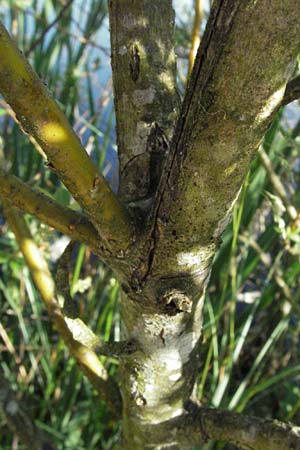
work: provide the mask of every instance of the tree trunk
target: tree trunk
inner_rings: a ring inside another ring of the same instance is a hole
[[[161,449],[184,449],[182,443],[178,441],[175,428],[170,434],[169,421],[184,414],[186,402],[191,398],[195,381],[199,367],[199,340],[201,335],[202,311],[204,296],[195,297],[193,311],[189,309],[190,305],[185,303],[185,297],[171,287],[166,298],[162,298],[159,306],[154,298],[141,297],[135,301],[123,293],[122,300],[122,315],[126,336],[139,342],[139,350],[133,356],[123,361],[119,370],[123,403],[123,435],[122,450]]]
[[[182,438],[177,426],[169,426],[177,418],[185,416],[187,403],[192,397],[199,366],[199,354],[204,296],[214,254],[220,243],[220,237],[227,223],[253,156],[282,100],[286,83],[292,73],[299,44],[300,21],[292,12],[295,6],[293,1],[274,1],[270,10],[270,2],[265,0],[254,1],[214,1],[210,18],[202,42],[173,137],[165,150],[165,164],[158,188],[146,188],[151,192],[156,191],[146,226],[138,237],[130,266],[129,276],[123,284],[122,310],[125,338],[137,340],[139,348],[137,353],[123,361],[120,368],[120,377],[123,402],[123,450],[166,449],[191,449],[192,443]],[[141,22],[141,14],[133,7],[123,10],[119,26],[112,28],[112,33],[120,34],[125,43],[128,23]],[[120,115],[121,93],[116,82],[115,87],[119,143],[125,134],[124,114]],[[159,128],[165,130],[170,128],[170,114],[166,122],[157,112],[159,100],[162,105],[169,100],[163,93],[159,98],[152,99],[155,113],[159,119]],[[118,72],[126,86],[126,70],[117,72],[117,49],[114,43],[119,39],[112,36],[114,78]],[[161,37],[166,42],[159,20],[155,33],[146,34],[149,41],[148,48]],[[132,125],[127,111],[132,142],[138,142],[139,133]],[[162,14],[170,14],[171,2],[163,2]],[[134,82],[129,80],[133,99],[137,88],[134,84],[143,80],[139,79]],[[133,113],[145,117],[144,106]],[[145,152],[149,151],[149,140],[146,140]],[[126,145],[122,144],[123,158],[126,153]],[[130,172],[129,167],[123,186],[123,190]],[[145,19],[143,33],[148,32]],[[250,47],[248,41],[257,34]],[[139,162],[138,157],[135,161],[135,171]],[[155,84],[155,70],[151,80]],[[139,173],[145,169],[142,165]]]
[[[112,62],[120,164],[120,197],[114,195],[89,159],[55,103],[16,49],[5,30],[0,27],[0,89],[12,106],[25,130],[32,134],[42,147],[56,171],[87,215],[79,215],[44,199],[45,207],[39,206],[41,197],[28,186],[22,187],[18,180],[0,171],[1,193],[4,199],[56,226],[75,239],[79,238],[91,245],[94,251],[116,271],[122,287],[122,317],[125,342],[135,343],[134,352],[120,352],[120,384],[123,402],[122,450],[187,450],[202,443],[206,436],[212,439],[225,438],[245,449],[299,449],[300,431],[248,418],[241,420],[230,413],[224,415],[226,425],[222,428],[219,414],[198,409],[193,402],[195,384],[199,369],[203,302],[214,255],[256,150],[282,102],[287,82],[293,71],[300,44],[300,0],[215,0],[180,112],[176,83],[174,40],[174,16],[171,0],[109,0],[112,53]],[[88,367],[97,360],[94,337],[89,344],[77,318],[68,318],[51,296],[48,300],[68,337],[69,349],[76,342],[77,356],[83,356]],[[107,380],[101,380],[101,388],[111,389]],[[276,444],[268,438],[268,432],[276,435]],[[49,207],[60,212],[52,219]],[[242,431],[241,437],[234,431],[239,425]],[[38,99],[34,108],[33,95]]]

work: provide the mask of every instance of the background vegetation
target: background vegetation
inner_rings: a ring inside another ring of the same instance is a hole
[[[268,133],[243,187],[238,205],[234,209],[233,220],[223,237],[223,243],[216,257],[205,306],[202,354],[202,370],[199,375],[198,399],[205,404],[300,423],[300,354],[299,346],[300,316],[299,299],[300,261],[299,194],[300,172],[300,134],[299,106],[296,102],[280,112]],[[5,378],[41,429],[48,433],[58,449],[73,450],[112,449],[118,440],[118,425],[113,421],[109,411],[77,368],[49,321],[11,231],[1,214],[0,233],[0,380]],[[94,161],[116,189],[117,185],[117,164],[109,57],[110,52],[105,0],[44,0],[2,0],[1,18],[35,68],[61,105]],[[118,300],[119,285],[112,272],[91,254],[87,247],[80,245],[73,262],[72,293],[84,318],[102,338],[118,340],[120,335]],[[61,203],[76,206],[69,194],[46,164],[42,154],[14,122],[8,107],[0,97],[0,156],[4,164],[25,181],[40,186]],[[190,7],[186,14],[178,16],[176,33],[179,75],[178,79],[179,89],[183,94],[193,31],[193,11]],[[66,244],[66,238],[27,215],[28,224],[55,272],[58,259]],[[0,449],[23,449],[16,435],[9,431],[4,417],[0,415]],[[104,362],[112,374],[117,371],[116,361],[108,359]],[[203,30],[208,11],[204,9],[201,26]],[[209,449],[225,447],[220,443],[208,445]]]

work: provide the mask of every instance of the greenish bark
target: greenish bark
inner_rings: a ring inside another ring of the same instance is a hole
[[[122,305],[126,339],[136,339],[140,350],[122,363],[120,372],[123,403],[123,450],[165,449],[176,450],[189,449],[196,445],[195,440],[183,438],[181,433],[170,433],[169,425],[176,418],[184,417],[186,404],[192,396],[195,379],[198,370],[203,298],[215,252],[219,245],[221,235],[228,221],[254,154],[282,101],[286,85],[292,73],[300,44],[300,20],[297,12],[300,1],[263,0],[220,0],[214,2],[210,18],[200,48],[157,191],[152,211],[129,259],[131,264],[131,277],[124,279]],[[118,109],[123,94],[115,86],[119,145],[124,152],[127,129],[123,122],[124,118]],[[132,26],[137,23],[135,2],[131,2],[130,19]],[[125,102],[126,116],[135,115],[134,102]],[[135,128],[129,125],[131,139],[135,136]],[[198,438],[204,439],[206,430],[205,426]],[[243,448],[257,448],[254,442]],[[225,438],[231,441],[228,432]]]
[[[211,264],[211,258],[219,244],[220,236],[230,218],[230,214],[254,155],[263,137],[282,101],[286,84],[294,69],[299,47],[300,20],[297,11],[300,6],[300,1],[289,0],[284,2],[279,0],[270,2],[266,0],[248,1],[225,0],[214,2],[210,20],[197,57],[185,100],[172,142],[166,169],[160,185],[152,219],[155,223],[153,231],[155,255],[151,265],[151,273],[158,277],[163,273],[188,273]]]
[[[166,424],[175,417],[184,415],[184,405],[191,398],[195,381],[199,366],[198,351],[201,332],[201,319],[204,296],[194,301],[196,305],[191,312],[187,305],[184,311],[180,310],[180,306],[174,307],[170,294],[170,303],[164,303],[162,298],[160,306],[156,303],[150,304],[149,299],[141,298],[139,302],[123,294],[122,302],[123,318],[126,339],[136,340],[139,345],[139,350],[130,357],[123,359],[120,369],[120,379],[123,401],[123,431],[122,450],[137,450],[155,448],[166,448],[183,449],[180,436],[172,436],[172,447],[166,446],[169,442],[170,432],[169,427],[160,425]]]
[[[174,42],[174,13],[171,0],[110,0],[109,5],[111,36],[113,78],[117,124],[117,135],[120,171],[120,194],[125,202],[134,208],[148,209],[160,178],[161,169],[169,146],[169,141],[172,135],[174,123],[178,113],[179,99],[176,89],[176,80]]]
[[[199,348],[201,341],[202,309],[213,258],[255,152],[282,101],[300,46],[300,0],[215,0],[176,126],[178,103],[175,80],[175,65],[173,35],[174,20],[171,0],[109,0],[112,52],[112,61],[120,167],[120,196],[129,208],[135,227],[122,219],[114,223],[113,244],[108,250],[122,250],[106,259],[118,275],[122,286],[122,311],[124,342],[135,343],[132,351],[120,352],[120,383],[123,417],[122,450],[188,450],[206,439],[225,439],[246,449],[269,450],[300,448],[298,431],[256,419],[242,418],[225,413],[189,408],[199,367]],[[96,220],[94,208],[87,209],[97,231],[101,230],[102,217]],[[123,219],[127,213],[117,198],[113,200]],[[104,229],[109,228],[113,216],[107,208]],[[92,206],[98,205],[99,201],[96,191]],[[242,433],[242,438],[236,437],[235,429]],[[99,182],[94,180],[92,195]],[[87,193],[80,184],[84,200]],[[122,233],[122,225],[131,232]]]

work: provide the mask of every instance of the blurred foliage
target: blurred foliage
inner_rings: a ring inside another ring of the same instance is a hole
[[[300,220],[288,217],[285,204],[270,180],[270,176],[257,157],[253,164],[233,213],[233,221],[224,234],[222,247],[216,256],[206,301],[201,354],[202,366],[199,376],[198,397],[203,404],[300,423],[300,360],[299,340]],[[39,426],[48,433],[59,449],[80,450],[112,449],[119,437],[118,424],[114,423],[105,404],[101,403],[66,351],[56,331],[52,328],[12,234],[1,216],[0,257],[0,363],[5,375],[20,398],[31,403],[29,409]],[[109,61],[109,45],[106,0],[64,1],[52,0],[2,0],[1,18],[14,35],[20,47],[59,101],[90,155],[115,188],[117,184],[114,126]],[[120,323],[117,299],[120,287],[113,274],[83,246],[79,246],[73,264],[72,292],[82,315],[95,331],[106,340],[120,338]],[[6,163],[17,176],[46,190],[63,204],[75,205],[64,187],[46,165],[42,156],[14,122],[4,102],[0,98],[0,148],[6,159]],[[279,176],[286,193],[286,201],[298,211],[300,206],[300,137],[299,106],[295,103],[279,113],[264,139],[263,148],[269,157],[273,171]],[[31,229],[54,271],[59,256],[67,241],[56,232],[28,216]],[[188,51],[190,43],[192,14],[178,18],[176,31],[180,90],[184,90]],[[23,450],[23,446],[7,429],[4,419],[0,416],[0,448]],[[209,443],[206,450],[232,448],[221,443]],[[104,360],[111,374],[117,371],[116,361]]]

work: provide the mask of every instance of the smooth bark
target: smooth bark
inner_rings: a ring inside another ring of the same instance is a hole
[[[20,124],[25,132],[33,136],[48,157],[48,164],[57,174],[83,209],[87,212],[94,225],[106,242],[109,249],[117,253],[126,249],[130,244],[133,237],[133,231],[127,213],[91,160],[62,112],[46,87],[16,47],[13,41],[1,23],[0,25],[0,92],[13,109]]]

